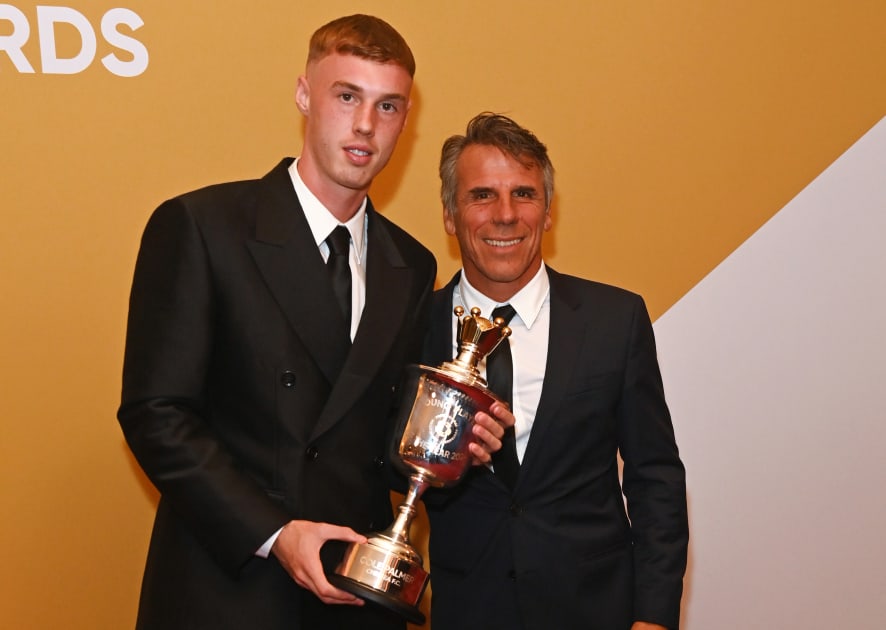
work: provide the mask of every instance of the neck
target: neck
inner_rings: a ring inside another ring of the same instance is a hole
[[[474,289],[499,304],[507,303],[519,292],[530,283],[537,273],[541,262],[534,269],[525,273],[518,278],[507,282],[500,282],[492,280],[484,275],[477,269],[469,266],[463,267],[467,280]]]
[[[369,188],[351,189],[328,181],[319,175],[309,157],[304,156],[298,160],[297,168],[299,175],[304,183],[323,205],[339,222],[344,223],[351,219],[356,214],[367,194]]]

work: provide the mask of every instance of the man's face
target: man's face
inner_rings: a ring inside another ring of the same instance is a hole
[[[535,163],[528,168],[497,148],[486,145],[469,145],[461,154],[456,164],[457,181],[455,213],[444,211],[444,225],[448,234],[455,235],[460,247],[463,267],[470,284],[491,298],[504,303],[532,279],[540,267],[542,236],[553,224],[545,207],[543,171]]]
[[[310,64],[305,75],[299,78],[295,101],[306,118],[305,143],[299,165],[299,173],[315,195],[333,210],[339,201],[365,195],[375,175],[387,164],[405,123],[410,105],[409,95],[413,80],[405,69],[393,63],[381,64],[351,55],[332,54]]]

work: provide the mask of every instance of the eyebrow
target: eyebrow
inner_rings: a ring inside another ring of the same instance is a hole
[[[468,190],[468,194],[475,195],[481,193],[489,193],[498,194],[497,189],[493,187],[483,186],[478,186]],[[535,186],[525,185],[521,185],[510,189],[509,193],[523,193],[528,192],[538,194],[538,190]]]
[[[467,191],[471,196],[476,195],[480,193],[496,193],[495,189],[491,187],[478,186],[470,189]]]
[[[521,192],[529,192],[537,194],[538,190],[535,186],[524,185],[522,186],[517,186],[511,190],[512,193]]]
[[[366,91],[361,86],[345,81],[337,81],[333,83],[333,89],[338,88],[343,88],[349,91],[362,94]],[[398,93],[392,93],[388,94],[384,94],[378,99],[383,101],[387,100],[394,100],[404,102],[408,100],[406,96]]]

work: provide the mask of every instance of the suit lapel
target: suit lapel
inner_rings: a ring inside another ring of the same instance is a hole
[[[450,361],[454,358],[453,351],[453,293],[460,277],[460,272],[458,272],[443,289],[435,292],[432,299],[431,318],[430,327],[425,341],[424,358],[433,368],[445,361]]]
[[[412,316],[408,311],[415,306],[404,299],[404,293],[413,283],[413,271],[403,258],[384,221],[374,210],[370,202],[367,208],[369,222],[366,279],[366,301],[354,342],[328,400],[312,433],[312,439],[326,431],[344,416],[369,387],[402,331],[403,320]]]
[[[343,318],[334,316],[339,312],[330,283],[326,281],[325,265],[313,238],[287,170],[292,159],[286,159],[261,180],[256,201],[255,239],[246,243],[267,285],[302,343],[314,359],[329,382],[334,384],[350,350],[349,336]]]
[[[588,318],[582,317],[580,298],[572,294],[561,280],[560,274],[548,268],[551,288],[550,327],[546,370],[540,400],[521,467],[521,471],[517,485],[519,489],[519,479],[524,477],[539,460],[543,462],[545,436],[551,427],[564,398],[573,366],[578,362],[581,344],[577,342],[584,338]]]

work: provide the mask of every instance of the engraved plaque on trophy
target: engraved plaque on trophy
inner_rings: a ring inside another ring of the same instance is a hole
[[[409,527],[416,513],[416,503],[428,487],[447,487],[455,484],[464,476],[471,464],[469,445],[473,440],[472,427],[475,414],[480,411],[488,413],[492,404],[500,399],[488,389],[476,366],[511,332],[499,317],[493,322],[480,316],[480,310],[474,307],[467,316],[462,307],[456,307],[458,352],[456,358],[437,367],[413,365],[407,367],[403,388],[403,397],[397,422],[397,465],[409,475],[409,488],[393,524],[386,530],[368,535],[365,544],[349,544],[341,561],[329,580],[335,586],[394,611],[412,623],[423,624],[425,619],[418,606],[428,581],[422,558],[409,543]]]

